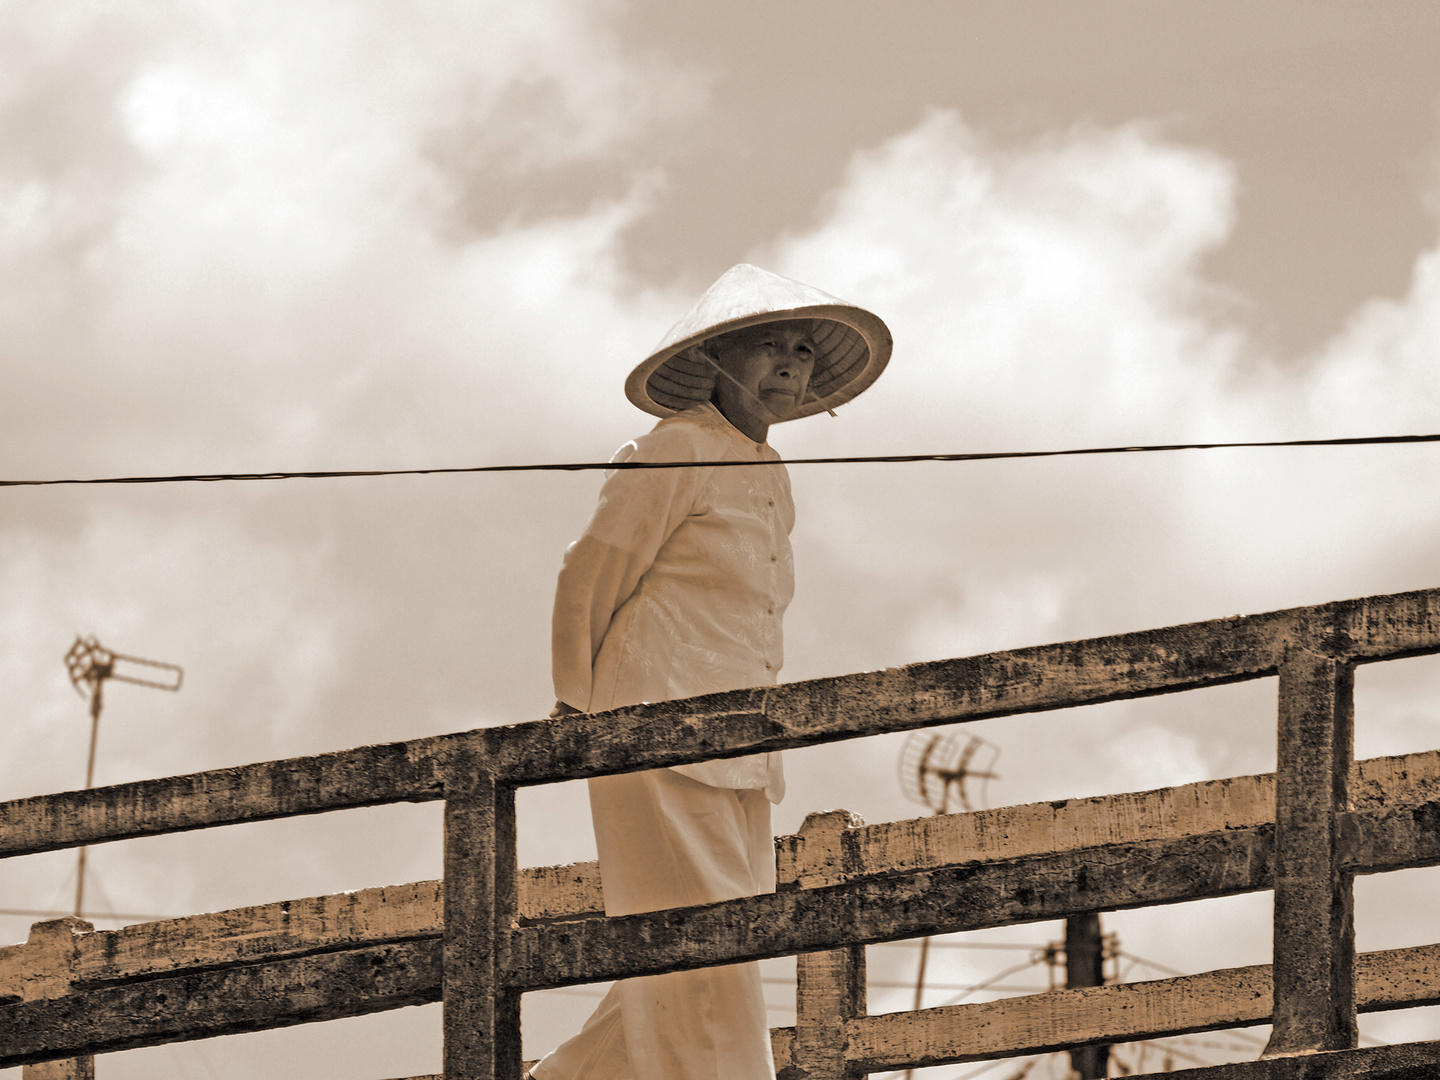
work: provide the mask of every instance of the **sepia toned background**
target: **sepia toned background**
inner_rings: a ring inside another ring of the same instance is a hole
[[[772,445],[792,458],[1440,432],[1440,8],[1425,2],[1198,2],[675,0],[189,0],[0,2],[0,479],[600,461],[653,422],[623,400],[622,378],[713,278],[747,260],[874,308],[897,342],[889,372],[840,414],[773,428]],[[106,784],[537,718],[549,711],[548,617],[558,559],[589,517],[598,473],[0,489],[0,799],[81,787],[89,722],[61,661],[76,634],[186,669],[180,694],[110,686],[95,781]],[[798,595],[787,619],[787,680],[1435,585],[1440,553],[1440,449],[1421,447],[1235,451],[969,464],[796,466]],[[172,915],[440,876],[437,806],[366,810],[93,848],[88,892],[95,912]],[[973,726],[1001,752],[989,805],[1138,789],[1273,769],[1274,688],[1272,681]],[[104,1077],[391,1077],[439,1069],[439,1007],[104,1057]],[[1269,895],[1113,915],[1128,979],[1267,961]],[[901,739],[792,752],[776,830],[794,832],[807,811],[845,807],[872,821],[917,816],[895,777]],[[1440,662],[1413,659],[1359,671],[1356,754],[1370,756],[1440,747]],[[1412,871],[1358,883],[1358,947],[1368,950],[1440,941],[1433,871]],[[931,962],[932,1006],[1017,966],[998,986],[1045,986],[1031,951],[1060,936],[1054,923],[984,936],[1013,950],[946,948]],[[530,865],[594,857],[582,785],[523,792],[522,859]],[[0,909],[65,912],[75,889],[73,852],[0,863]],[[537,1055],[584,1020],[598,987],[527,996],[526,1054]],[[870,949],[872,1012],[910,1007],[914,949]],[[1435,1009],[1363,1018],[1367,1040],[1440,1038]],[[1243,1038],[1176,1041],[1177,1065],[1255,1055]],[[775,1024],[790,1022],[785,963],[767,964]],[[34,915],[3,914],[0,944],[22,940]]]

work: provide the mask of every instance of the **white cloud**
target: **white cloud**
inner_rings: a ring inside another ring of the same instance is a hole
[[[1225,315],[1226,301],[1200,272],[1200,259],[1227,236],[1233,215],[1234,173],[1214,154],[1174,144],[1141,127],[1081,129],[1016,148],[990,146],[952,113],[933,113],[910,131],[856,157],[817,229],[779,242],[765,257],[778,269],[876,309],[896,336],[895,358],[879,383],[833,420],[818,418],[775,431],[775,440],[789,454],[1009,450],[1363,432],[1418,425],[1435,394],[1432,355],[1440,306],[1433,253],[1420,261],[1413,293],[1400,304],[1375,302],[1320,357],[1313,372],[1274,373]],[[971,644],[999,647],[1134,628],[1402,586],[1382,551],[1426,545],[1428,457],[1394,469],[1392,451],[1236,453],[797,471],[801,538],[859,576],[878,575],[877,588],[899,589],[927,625],[969,626]],[[953,597],[950,612],[937,611],[936,598]]]
[[[873,308],[889,321],[897,343],[890,370],[836,420],[820,417],[774,430],[773,440],[789,456],[1049,448],[1434,429],[1423,417],[1434,394],[1435,252],[1421,259],[1408,297],[1369,305],[1310,365],[1274,369],[1226,316],[1227,300],[1203,279],[1201,258],[1226,237],[1233,217],[1234,173],[1212,153],[1176,145],[1143,128],[1083,129],[1011,149],[989,145],[952,114],[936,113],[878,148],[858,154],[819,225],[756,256],[763,263]],[[796,468],[798,597],[787,618],[787,678],[803,678],[1428,586],[1440,547],[1432,449],[1221,452],[993,463]],[[1265,684],[983,724],[984,735],[1006,749],[995,798],[1007,802],[1095,793],[1273,769],[1274,686]],[[1436,693],[1433,669],[1407,681],[1405,698],[1368,697],[1362,742],[1369,754],[1421,749],[1434,741],[1425,703]],[[865,754],[832,747],[806,751],[806,769],[846,779],[867,816],[910,816],[888,777],[889,751],[869,786],[854,782]],[[800,781],[796,791],[831,790],[826,781]]]
[[[1374,298],[1355,312],[1342,332],[1319,352],[1308,406],[1318,425],[1335,430],[1375,432],[1379,434],[1417,434],[1434,432],[1440,411],[1440,368],[1435,359],[1440,349],[1440,250],[1429,250],[1417,260],[1408,294],[1399,300]]]
[[[8,18],[33,39],[28,74],[0,99],[9,146],[0,165],[0,223],[14,239],[0,260],[6,281],[7,366],[23,380],[4,408],[10,466],[30,472],[158,471],[298,463],[304,457],[348,457],[375,443],[451,450],[433,436],[461,417],[453,402],[477,403],[466,416],[501,437],[523,432],[522,414],[502,406],[520,383],[603,352],[607,334],[631,332],[615,301],[622,284],[611,253],[616,235],[641,210],[655,179],[639,177],[609,200],[586,199],[575,214],[475,231],[476,200],[509,199],[553,170],[606,161],[661,117],[694,107],[700,87],[691,77],[625,51],[603,17],[587,5],[553,0],[519,6],[436,1],[399,9],[385,3],[224,4],[89,8],[60,20],[34,5],[12,9]],[[62,154],[48,153],[55,113],[73,121]],[[93,74],[101,31],[116,41]],[[54,84],[67,106],[32,89]],[[556,310],[570,313],[557,336]]]
[[[5,757],[4,787],[9,793],[77,787],[89,728],[85,703],[68,688],[62,654],[76,635],[95,636],[111,651],[180,664],[189,674],[179,695],[116,683],[107,687],[97,783],[109,783],[255,760],[282,750],[337,678],[344,641],[342,625],[355,617],[342,596],[324,586],[324,564],[303,549],[271,545],[221,515],[171,517],[111,509],[89,514],[73,537],[23,527],[0,530],[0,672],[9,688],[6,726],[13,753]]]
[[[1149,725],[1140,725],[1107,742],[1104,753],[1113,763],[1113,791],[1136,791],[1196,782],[1212,777],[1210,762],[1202,751],[1196,734],[1176,732]]]
[[[624,50],[604,13],[583,2],[374,4],[9,5],[0,15],[11,48],[0,68],[0,314],[8,392],[0,398],[0,442],[11,477],[315,467],[466,464],[544,455],[603,456],[632,431],[618,392],[594,404],[610,353],[644,349],[668,316],[663,298],[628,287],[613,255],[615,236],[643,209],[656,178],[626,178],[614,196],[519,220],[476,225],[473,203],[618,154],[649,125],[697,101],[698,82]],[[88,728],[84,704],[66,684],[61,657],[76,632],[94,633],[110,648],[184,664],[188,678],[180,695],[114,685],[102,721],[99,783],[158,776],[537,716],[549,707],[546,616],[555,565],[589,506],[491,479],[362,485],[10,490],[0,513],[0,672],[6,679],[8,749],[0,771],[6,798],[80,786]],[[161,912],[282,898],[436,874],[415,861],[438,852],[438,825],[359,829],[342,814],[329,835],[312,821],[287,834],[246,828],[98,850],[104,890],[124,909]],[[45,906],[65,891],[73,857],[8,865],[11,906]]]
[[[889,321],[897,343],[895,362],[849,425],[894,445],[901,429],[892,414],[904,413],[904,435],[980,444],[1023,431],[1029,444],[1064,445],[1074,438],[1174,434],[1214,397],[1216,369],[1233,360],[1239,341],[1206,313],[1215,291],[1197,274],[1198,259],[1229,233],[1234,179],[1227,164],[1208,152],[1165,143],[1139,127],[1075,132],[1019,149],[1000,150],[987,145],[952,113],[936,112],[904,135],[856,157],[826,221],[814,234],[785,241],[773,253],[779,269],[822,282],[846,298],[869,303]]]

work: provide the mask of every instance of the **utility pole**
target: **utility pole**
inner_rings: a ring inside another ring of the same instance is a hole
[[[1098,912],[1067,918],[1065,925],[1066,988],[1079,988],[1105,985],[1104,969],[1105,945]],[[1109,1045],[1078,1047],[1069,1051],[1072,1075],[1080,1080],[1100,1080],[1108,1076]]]
[[[85,781],[85,790],[93,787],[99,722],[103,706],[104,683],[111,679],[174,692],[180,689],[184,671],[177,665],[118,654],[103,647],[94,636],[85,639],[78,636],[64,659],[72,684],[83,697],[89,691],[91,726]],[[81,846],[79,850],[74,916],[82,917],[87,856],[87,847]],[[128,671],[130,664],[174,674],[172,679],[143,678]]]
[[[104,647],[92,636],[88,639],[78,636],[64,658],[71,683],[82,697],[89,693],[91,726],[85,781],[86,791],[93,787],[99,722],[103,706],[104,683],[112,679],[169,691],[179,691],[184,671],[177,665],[113,653]],[[82,921],[87,847],[79,847],[74,917],[32,924],[29,941],[48,942],[71,938],[77,931],[89,931],[92,925]],[[22,1080],[95,1080],[94,1056],[84,1056],[23,1065]],[[164,671],[163,679],[140,677],[144,674],[152,675]],[[134,673],[130,665],[139,665],[141,673]]]

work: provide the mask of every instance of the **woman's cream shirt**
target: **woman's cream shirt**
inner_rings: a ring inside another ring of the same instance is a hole
[[[787,473],[774,450],[741,434],[708,402],[661,421],[650,433],[622,447],[611,461],[750,461],[771,463],[753,468],[709,467],[609,471],[593,517],[583,536],[568,548],[557,587],[552,630],[553,675],[557,699],[585,712],[774,683],[783,662],[781,619],[794,593],[793,560],[789,539],[795,516]],[[778,752],[676,767],[678,772],[715,787],[764,790],[772,802],[779,802],[785,788]]]

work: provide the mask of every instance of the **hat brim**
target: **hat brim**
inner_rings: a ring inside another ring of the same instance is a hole
[[[765,323],[803,319],[823,320],[827,324],[816,333],[817,358],[806,398],[787,419],[796,419],[832,409],[855,398],[877,379],[888,363],[893,345],[888,328],[879,317],[864,309],[844,303],[808,305],[751,314],[723,321],[662,347],[635,368],[625,382],[626,397],[643,411],[664,418],[710,400],[716,375],[708,363],[685,355],[687,350],[721,334]]]

